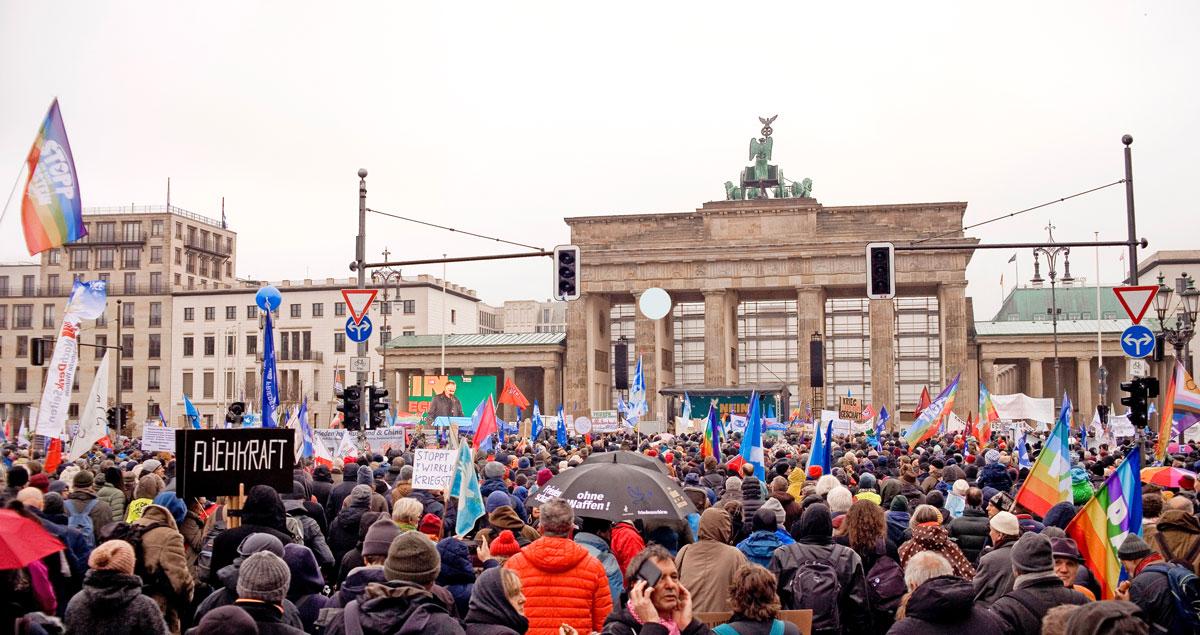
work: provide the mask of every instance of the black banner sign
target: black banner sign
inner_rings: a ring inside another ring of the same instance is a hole
[[[283,493],[291,492],[295,457],[295,431],[288,429],[243,428],[224,430],[198,430],[190,429],[177,431],[177,451],[176,488],[179,496],[183,498],[202,496],[211,498],[224,495],[238,495],[240,484],[244,484],[247,492],[253,485],[266,484]]]

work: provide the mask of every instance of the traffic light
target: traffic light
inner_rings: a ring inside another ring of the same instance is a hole
[[[578,280],[580,251],[578,247],[573,245],[565,245],[554,248],[553,257],[555,272],[555,288],[554,298],[561,300],[574,300],[579,298]]]
[[[119,421],[118,420],[118,411],[116,407],[111,407],[106,410],[106,418],[108,427],[114,430],[118,430]]]
[[[30,345],[29,349],[30,355],[30,366],[40,366],[44,365],[45,359],[45,346],[46,341],[40,337],[35,337],[30,339]]]
[[[1129,397],[1122,397],[1119,402],[1129,409],[1129,419],[1135,430],[1139,430],[1148,426],[1148,400],[1157,398],[1159,393],[1159,384],[1157,378],[1151,377],[1141,377],[1129,382],[1123,382],[1120,386],[1122,391],[1129,393]]]
[[[866,248],[867,296],[871,299],[889,299],[895,297],[895,280],[894,276],[895,262],[895,252],[893,243],[882,242],[878,243],[869,243]]]
[[[227,427],[240,427],[243,422],[243,418],[246,411],[246,407],[244,402],[237,401],[230,404],[227,408],[227,413],[225,419]]]
[[[361,426],[360,409],[361,389],[357,386],[349,386],[341,390],[337,391],[337,397],[343,402],[337,406],[338,411],[343,414],[343,427],[349,430],[358,431]]]
[[[389,392],[385,387],[371,385],[367,388],[369,400],[369,412],[370,416],[369,429],[387,427],[386,413],[390,407],[387,399]]]
[[[119,408],[117,412],[118,426],[117,430],[121,434],[126,434],[129,430],[126,426],[130,424],[133,420],[132,405],[126,404]]]

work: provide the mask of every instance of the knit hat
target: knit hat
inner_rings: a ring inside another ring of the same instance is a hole
[[[94,549],[88,559],[89,568],[95,570],[110,570],[129,575],[133,575],[135,564],[135,556],[133,548],[129,543],[122,540],[111,540],[100,544]]]
[[[508,506],[512,506],[512,501],[508,493],[504,491],[498,490],[488,495],[485,501],[485,512],[489,514],[499,507]]]
[[[1014,570],[1019,574],[1047,572],[1053,570],[1053,552],[1051,540],[1047,537],[1037,533],[1027,532],[1021,536],[1012,549],[1011,559]]]
[[[727,492],[731,491],[740,493],[743,480],[736,476],[729,476],[725,482],[725,488]]]
[[[274,535],[262,532],[256,532],[243,539],[238,547],[238,555],[244,558],[259,552],[270,552],[282,558],[284,554],[284,547],[281,541]]]
[[[502,478],[505,471],[504,465],[496,461],[489,461],[484,465],[483,472],[484,479],[489,479]]]
[[[782,527],[785,523],[786,513],[780,501],[776,498],[771,497],[767,499],[761,506],[760,509],[770,510],[775,515],[778,527]]]
[[[1000,459],[1000,454],[998,450],[994,449],[989,449],[985,454],[985,463],[990,464],[995,463]]]
[[[387,558],[384,564],[384,572],[388,581],[405,581],[423,585],[433,584],[441,569],[440,557],[434,543],[422,534],[414,532],[399,534],[392,542],[387,553]]]
[[[371,497],[374,492],[369,485],[360,484],[354,486],[348,498],[348,507],[367,507],[370,503]]]
[[[966,496],[970,487],[969,483],[964,479],[958,479],[953,483],[952,492],[959,496]]]
[[[1070,538],[1063,537],[1061,538],[1051,538],[1052,554],[1053,558],[1058,559],[1068,559],[1076,562],[1082,564],[1084,561],[1080,553],[1074,540]]]
[[[51,483],[48,475],[44,472],[40,472],[30,477],[28,482],[29,486],[34,487],[40,490],[44,493],[50,491]]]
[[[398,480],[402,482],[408,482],[412,480],[413,472],[413,467],[409,465],[406,465],[400,468],[399,476]]]
[[[152,458],[145,461],[141,464],[142,468],[142,473],[145,474],[153,473],[162,466],[162,462]]]
[[[1016,516],[1009,512],[1005,511],[1001,511],[991,518],[988,525],[991,529],[1008,536],[1016,536],[1020,533],[1019,522]]]
[[[44,515],[60,515],[65,513],[63,497],[59,494],[54,492],[44,493],[43,502],[43,506],[42,510]]]
[[[390,518],[382,517],[370,526],[366,532],[361,551],[362,557],[375,556],[387,556],[389,548],[395,537],[400,534],[400,529]]]
[[[489,544],[490,551],[494,556],[505,557],[510,557],[520,552],[521,548],[512,531],[507,529],[500,532]]]
[[[105,480],[107,484],[119,489],[122,485],[123,476],[120,468],[114,466],[107,468],[103,471]]]
[[[858,487],[860,491],[867,490],[873,490],[877,483],[876,477],[871,472],[866,472],[861,475],[858,482]]]
[[[186,631],[190,634],[199,635],[258,635],[258,628],[256,623],[250,615],[242,608],[232,605],[226,605],[207,612],[195,628]]]
[[[544,486],[553,476],[553,474],[549,468],[543,468],[538,471],[536,481],[538,486]]]
[[[889,511],[902,512],[907,512],[909,509],[908,504],[908,500],[904,495],[896,494],[891,501],[889,507]]]
[[[94,483],[94,477],[91,471],[87,470],[81,470],[76,473],[72,481],[72,486],[76,491],[93,487]]]
[[[418,530],[432,539],[436,541],[441,540],[441,533],[443,528],[443,524],[441,518],[431,513],[426,513],[421,519]]]
[[[1130,561],[1142,559],[1151,555],[1152,551],[1142,538],[1134,534],[1130,534],[1124,540],[1118,550],[1118,558],[1123,561],[1128,560]]]
[[[240,565],[236,589],[240,599],[254,599],[278,605],[282,604],[290,584],[291,573],[286,563],[281,557],[269,552],[259,552],[250,556]]]

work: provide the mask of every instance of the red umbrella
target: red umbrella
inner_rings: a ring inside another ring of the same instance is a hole
[[[64,545],[55,537],[45,530],[39,522],[30,519],[10,510],[0,510],[0,570],[21,568],[36,560],[48,555],[65,549]]]
[[[1196,474],[1187,470],[1171,467],[1154,467],[1141,469],[1141,478],[1143,482],[1156,484],[1162,487],[1192,489],[1196,479]]]

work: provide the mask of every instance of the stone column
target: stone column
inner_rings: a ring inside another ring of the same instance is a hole
[[[1031,397],[1040,398],[1043,396],[1044,385],[1043,380],[1043,366],[1044,358],[1038,357],[1036,358],[1030,358],[1028,368],[1026,394]]]
[[[505,385],[510,378],[515,385],[517,382],[516,368],[513,366],[507,366],[502,368],[503,376],[499,380],[497,388],[497,401]],[[516,407],[511,405],[496,403],[500,411],[496,414],[502,419],[509,422],[516,422]]]
[[[737,384],[737,329],[736,325],[737,295],[735,291],[727,290],[704,291],[705,306],[705,384],[712,386],[729,386]]]
[[[883,406],[887,406],[890,412],[896,412],[896,386],[895,325],[895,305],[892,299],[869,301],[870,342],[870,364],[872,377],[871,402],[876,412]]]
[[[409,404],[409,370],[397,370],[394,375],[394,388],[388,388],[397,412],[408,412]]]
[[[1095,388],[1092,376],[1092,357],[1077,357],[1076,361],[1077,369],[1077,396],[1075,405],[1078,411],[1074,418],[1077,424],[1086,424],[1090,422],[1094,413],[1094,399],[1093,395]]]
[[[644,378],[646,383],[648,413],[643,417],[647,420],[662,420],[666,413],[666,398],[659,394],[660,390],[671,386],[674,382],[674,317],[672,312],[660,320],[651,320],[645,317],[638,311],[635,315],[634,357],[635,363],[638,356],[642,357]]]
[[[567,330],[567,357],[565,367],[570,370],[565,382],[564,410],[566,414],[576,415],[588,413],[593,409],[611,407],[611,350],[610,317],[611,301],[606,295],[585,294],[576,301],[569,303]]]
[[[966,280],[940,284],[938,290],[940,334],[943,359],[943,386],[948,385],[959,373],[964,378],[960,383],[955,402],[955,412],[965,420],[968,411],[975,407],[971,396],[977,397],[977,387],[963,384],[969,375],[967,342],[968,314],[965,294]]]
[[[795,404],[803,412],[804,405],[813,403],[814,391],[823,401],[824,389],[811,389],[811,380],[812,370],[809,349],[813,333],[825,334],[825,311],[826,293],[821,286],[797,288],[797,338],[798,388]],[[813,411],[819,411],[818,407],[814,406]]]
[[[543,369],[543,400],[541,403],[541,409],[544,414],[556,414],[560,398],[559,372],[557,366],[545,366]]]
[[[985,357],[980,361],[981,369],[981,375],[980,379],[986,386],[989,392],[999,393],[999,380],[996,371],[995,359]]]

